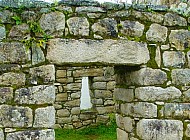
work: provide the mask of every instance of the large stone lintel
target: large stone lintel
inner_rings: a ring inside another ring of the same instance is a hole
[[[129,65],[131,66],[143,64],[147,63],[150,58],[149,53],[147,46],[147,44],[133,41],[123,40],[113,40],[109,39],[105,40],[94,40],[86,39],[88,40],[80,39],[82,40],[66,39],[51,39],[48,44],[47,59],[51,62],[57,64],[74,64],[83,63],[88,64],[95,63],[111,65]]]

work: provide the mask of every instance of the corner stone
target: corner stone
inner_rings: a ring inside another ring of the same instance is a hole
[[[183,136],[183,123],[181,121],[175,120],[166,120],[148,119],[141,119],[137,124],[137,134],[141,139],[148,140],[182,140]]]

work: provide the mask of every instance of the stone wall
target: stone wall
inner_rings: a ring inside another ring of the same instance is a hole
[[[109,114],[115,110],[113,106],[115,103],[118,140],[159,140],[163,139],[170,140],[176,140],[189,139],[190,135],[189,108],[190,60],[189,52],[190,35],[189,26],[190,22],[189,1],[168,1],[164,5],[160,5],[154,1],[136,1],[135,5],[105,3],[101,5],[97,2],[77,1],[66,1],[58,5],[46,6],[42,7],[18,8],[0,7],[0,106],[1,110],[0,115],[0,139],[5,140],[19,140],[23,139],[48,140],[54,140],[54,127],[63,128],[80,128],[84,126],[98,122],[105,122],[109,121]],[[88,110],[80,110],[81,82],[82,76],[88,76],[90,80],[91,101],[93,105],[92,109]],[[115,71],[115,83],[114,79],[113,66]]]

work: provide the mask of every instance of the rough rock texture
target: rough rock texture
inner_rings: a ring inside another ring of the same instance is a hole
[[[134,122],[132,121],[134,120],[129,117],[122,117],[121,115],[117,114],[116,115],[116,122],[118,127],[127,131],[127,132],[131,132],[133,129],[133,124]]]
[[[15,94],[14,101],[19,104],[53,104],[55,100],[55,88],[54,86],[44,85],[39,85],[41,86],[37,86],[26,88],[22,88],[15,91]]]
[[[171,71],[173,72],[171,74],[172,79],[172,83],[178,85],[189,85],[190,83],[190,69],[175,69]]]
[[[135,96],[136,98],[141,100],[144,101],[165,101],[169,100],[176,99],[180,98],[182,94],[180,90],[174,87],[160,88],[162,87],[147,86],[149,87],[140,87],[135,89]]]
[[[25,85],[25,74],[23,73],[19,73],[7,72],[9,73],[5,73],[1,75],[0,76],[0,85],[11,86],[20,86]]]
[[[49,43],[47,55],[47,59],[52,62],[57,64],[70,63],[95,63],[117,64],[121,64],[130,65],[146,63],[149,59],[149,52],[146,46],[146,44],[141,43],[137,43],[133,41],[121,40],[106,40],[102,41],[88,40],[83,40],[57,39],[53,39],[49,41]],[[127,50],[125,51],[122,50]]]
[[[39,22],[40,22],[41,29],[42,28],[45,32],[47,34],[53,36],[62,36],[65,28],[65,15],[63,13],[56,11],[57,12],[52,12],[47,14],[43,14]]]
[[[29,50],[28,52],[25,47],[22,43],[17,42],[13,42],[9,43],[7,42],[3,43],[5,42],[0,42],[0,63],[24,63],[30,60]]]
[[[31,109],[28,107],[22,107],[6,105],[0,105],[0,111],[1,109],[0,116],[0,126],[3,127],[32,127],[33,117],[32,113],[32,109]]]
[[[124,20],[126,21],[121,21],[121,23],[120,23],[122,27],[121,29],[121,33],[128,36],[137,37],[141,37],[143,34],[144,29],[144,25],[138,22],[139,21],[134,21]]]
[[[0,26],[0,40],[7,38],[6,37],[6,31],[5,26]]]
[[[49,106],[44,108],[39,108],[35,110],[35,115],[33,127],[37,128],[40,127],[49,128],[53,128],[53,127],[55,123],[55,110],[53,106]]]
[[[12,101],[13,97],[13,88],[11,87],[1,87],[0,90],[0,103],[7,103]]]
[[[165,120],[147,119],[141,119],[137,124],[137,134],[141,139],[148,140],[182,140],[183,134],[183,123],[181,121],[175,120]],[[161,132],[163,133],[160,133]]]
[[[33,43],[32,48],[32,65],[35,65],[40,63],[45,62],[45,57],[43,52],[41,48],[39,46],[38,47],[36,43]]]
[[[130,72],[126,74],[127,85],[133,84],[144,85],[153,85],[162,84],[167,80],[167,76],[165,72],[164,72],[159,69],[145,68],[143,68],[137,71],[131,72]],[[137,77],[139,78],[136,78]]]
[[[132,89],[118,88],[117,87],[114,91],[114,99],[117,100],[129,102],[133,101],[134,97],[134,90]]]
[[[136,103],[129,103],[121,104],[121,112],[126,115],[134,117],[138,117],[151,118],[157,117],[157,106],[155,104],[151,103],[142,102],[138,102]]]
[[[185,134],[187,137],[190,137],[190,124],[188,124],[186,129]]]
[[[10,133],[7,134],[7,136],[6,140],[22,140],[20,139],[27,140],[54,140],[55,138],[55,133],[53,129],[46,129],[42,130],[35,130],[21,131]]]
[[[165,51],[163,54],[163,62],[165,67],[169,67],[180,68],[184,66],[185,62],[185,54],[183,52],[179,51]]]
[[[114,19],[110,18],[105,18],[101,20],[99,20],[96,24],[95,22],[92,26],[92,31],[97,34],[103,36],[107,35],[113,37],[117,37],[118,34],[117,23]]]
[[[185,18],[180,17],[179,15],[170,13],[166,13],[164,17],[164,25],[169,26],[177,26],[175,25],[182,26],[187,26],[187,22]]]
[[[69,28],[69,31],[71,35],[80,36],[89,36],[89,23],[87,19],[88,18],[82,17],[71,17],[73,18],[69,18],[67,21],[67,24]]]
[[[172,47],[176,48],[178,50],[183,50],[187,48],[189,46],[190,42],[190,31],[182,29],[180,30],[171,30],[171,32],[169,36],[169,42],[171,43]]]
[[[128,133],[127,133],[124,131],[118,128],[117,129],[117,137],[118,135],[117,140],[128,140]]]
[[[153,24],[152,24],[146,34],[146,37],[148,41],[163,42],[165,42],[167,37],[167,33],[168,29],[165,27],[155,23]]]
[[[4,140],[4,133],[2,129],[0,129],[0,140]]]
[[[76,7],[76,12],[80,13],[83,12],[94,13],[99,12],[103,12],[104,14],[105,10],[104,9],[100,7],[88,6],[89,7],[84,6],[82,7]]]

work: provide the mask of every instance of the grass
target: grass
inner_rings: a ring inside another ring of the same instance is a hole
[[[117,139],[116,134],[116,124],[117,123],[113,122],[109,125],[103,125],[103,124],[96,126],[92,126],[82,129],[78,130],[64,129],[56,129],[55,131],[56,135],[56,139],[54,140],[115,140]]]

